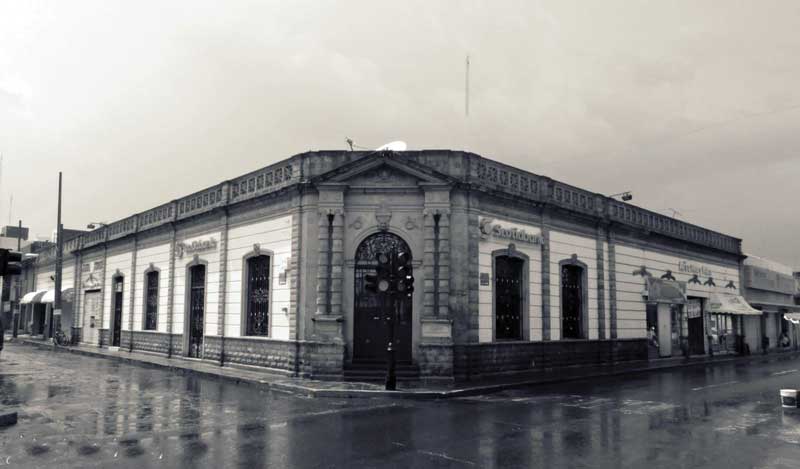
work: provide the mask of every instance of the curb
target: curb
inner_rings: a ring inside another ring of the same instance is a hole
[[[271,391],[311,398],[387,398],[417,400],[429,400],[455,398],[487,394],[539,385],[599,378],[700,366],[712,366],[735,362],[746,363],[759,360],[800,356],[800,351],[781,352],[780,354],[756,355],[693,361],[677,360],[668,363],[614,370],[612,369],[569,376],[559,375],[517,381],[444,390],[401,390],[395,391],[360,389],[318,389],[300,384],[272,381],[244,376],[237,376],[185,367],[178,363],[166,364],[142,360],[138,358],[107,354],[71,347],[58,347],[50,343],[30,340],[18,339],[16,343],[49,350],[97,358],[111,359],[120,362],[153,368],[166,369],[182,375],[194,375],[217,380],[224,380],[256,387]]]

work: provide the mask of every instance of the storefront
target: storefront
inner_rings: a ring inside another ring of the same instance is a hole
[[[754,349],[747,340],[747,332],[744,326],[747,317],[759,317],[761,312],[749,305],[742,296],[728,293],[718,293],[713,295],[708,305],[709,339],[713,353],[731,353],[736,352],[746,354]]]
[[[792,269],[777,262],[755,256],[750,256],[744,261],[743,276],[747,301],[759,310],[758,321],[752,321],[749,328],[758,338],[758,350],[764,352],[770,351],[793,350],[798,344],[795,331],[795,327],[787,317],[800,312],[800,307],[794,304],[794,295],[796,287]]]

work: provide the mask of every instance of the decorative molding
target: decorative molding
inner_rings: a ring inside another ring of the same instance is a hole
[[[376,210],[375,215],[379,230],[384,231],[389,231],[389,223],[392,217],[392,213],[390,209],[386,204],[384,199]]]
[[[405,228],[410,231],[414,229],[420,228],[416,221],[416,218],[412,218],[411,216],[408,216],[405,223]]]
[[[671,270],[668,269],[665,274],[660,277],[662,279],[676,281],[676,279],[673,275]]]
[[[648,277],[652,277],[652,274],[648,271],[644,265],[643,265],[638,269],[633,271],[632,274],[634,276]]]
[[[708,286],[712,286],[716,287],[716,285],[713,279],[713,277],[709,277],[703,284],[703,285]]]
[[[362,229],[363,227],[363,221],[361,216],[358,216],[353,222],[348,225],[348,227],[357,231]]]

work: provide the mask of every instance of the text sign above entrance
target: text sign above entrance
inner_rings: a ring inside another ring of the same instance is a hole
[[[176,254],[178,258],[182,258],[187,254],[192,254],[205,251],[213,250],[217,248],[217,240],[213,237],[206,240],[197,240],[190,243],[185,243],[181,242],[176,244]]]
[[[487,218],[482,218],[479,223],[479,227],[482,237],[492,236],[496,238],[507,239],[532,244],[539,245],[543,244],[543,239],[541,235],[535,234],[531,234],[522,229],[514,227],[510,228],[506,228],[499,224],[493,224],[493,219]]]

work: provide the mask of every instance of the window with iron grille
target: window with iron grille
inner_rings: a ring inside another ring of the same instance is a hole
[[[145,319],[144,330],[156,330],[157,328],[158,299],[159,279],[159,271],[151,271],[146,274],[146,282]]]
[[[248,258],[246,264],[247,268],[246,277],[247,287],[245,301],[246,312],[245,310],[246,322],[245,335],[250,336],[269,336],[269,330],[270,278],[270,256],[266,255],[258,255],[253,257]]]

